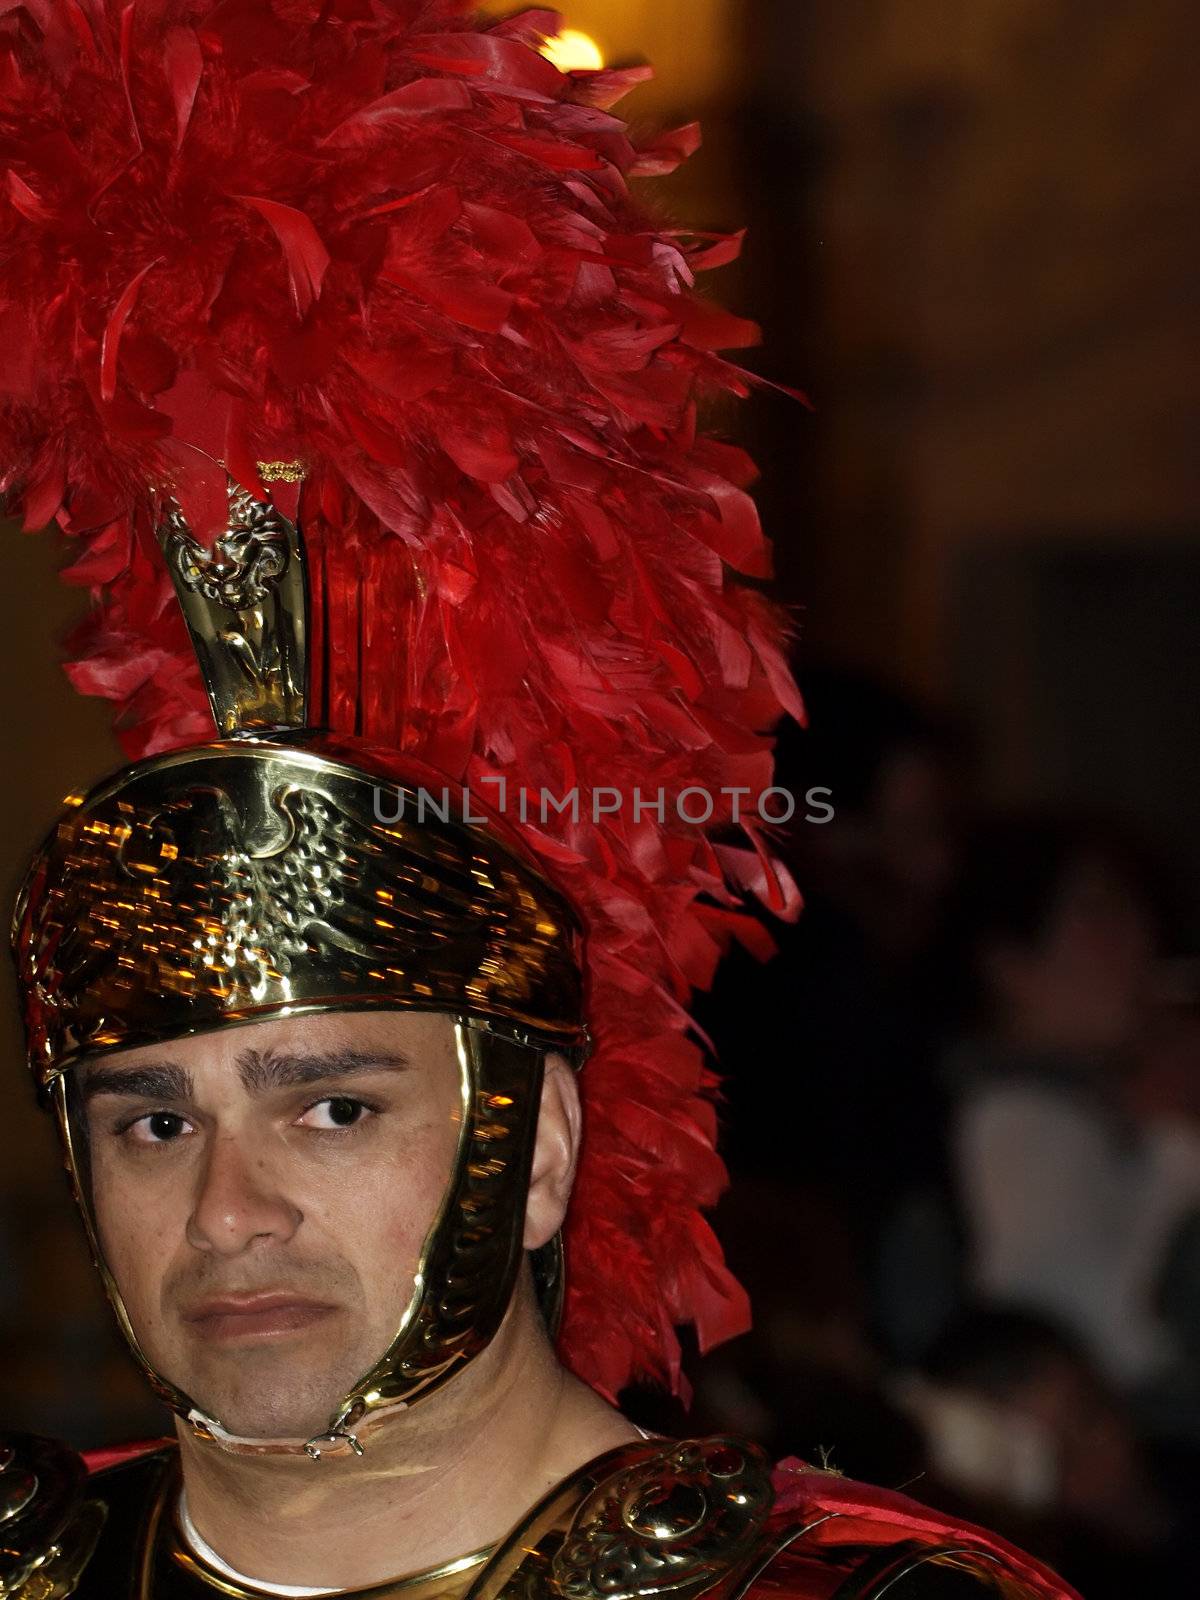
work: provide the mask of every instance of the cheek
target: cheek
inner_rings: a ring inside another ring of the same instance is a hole
[[[100,1161],[93,1175],[93,1209],[101,1252],[130,1313],[152,1314],[158,1303],[161,1285],[175,1254],[186,1218],[175,1218],[171,1193],[144,1194],[141,1187],[121,1180]]]
[[[338,1231],[349,1255],[349,1241],[354,1238],[365,1281],[389,1284],[388,1299],[397,1285],[407,1294],[427,1236],[433,1224],[452,1177],[455,1145],[448,1146],[443,1126],[431,1124],[407,1137],[403,1148],[359,1169],[343,1188],[338,1201]]]

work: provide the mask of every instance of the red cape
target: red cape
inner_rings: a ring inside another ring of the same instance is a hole
[[[751,1592],[755,1595],[786,1595],[792,1600],[826,1600],[862,1557],[863,1548],[905,1544],[912,1541],[928,1546],[963,1545],[994,1558],[998,1566],[1027,1587],[1031,1595],[1051,1600],[1082,1600],[1075,1589],[1042,1564],[1000,1537],[974,1525],[936,1512],[897,1492],[874,1488],[830,1472],[817,1470],[794,1458],[780,1462],[773,1479],[778,1498],[771,1519],[771,1529],[808,1528],[808,1532],[770,1565]],[[843,1546],[848,1554],[846,1564],[838,1564],[835,1553]]]

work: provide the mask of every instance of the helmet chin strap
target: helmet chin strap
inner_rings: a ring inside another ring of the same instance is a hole
[[[363,1457],[367,1448],[360,1434],[373,1433],[393,1416],[410,1409],[408,1401],[399,1401],[374,1411],[366,1418],[358,1432],[349,1425],[351,1413],[342,1423],[309,1438],[272,1439],[246,1438],[230,1433],[217,1421],[195,1408],[187,1413],[186,1420],[191,1426],[194,1436],[230,1454],[246,1457],[261,1456],[305,1456],[314,1461],[340,1456]]]

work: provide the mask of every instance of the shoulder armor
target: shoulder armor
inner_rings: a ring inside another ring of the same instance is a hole
[[[87,1471],[80,1456],[64,1444],[33,1435],[11,1433],[0,1435],[0,1595],[28,1600],[59,1600],[73,1591],[77,1579],[95,1547],[104,1519],[104,1508],[85,1496]]]
[[[634,1600],[669,1596],[671,1600],[690,1600],[731,1579],[754,1562],[774,1500],[769,1462],[758,1446],[724,1437],[691,1441],[647,1441],[624,1446],[597,1459],[551,1492],[507,1538],[470,1590],[469,1600]]]
[[[113,1600],[137,1592],[134,1577],[142,1531],[175,1461],[176,1447],[143,1451],[89,1474],[85,1459],[61,1443],[30,1435],[0,1434],[0,1596],[7,1600]]]

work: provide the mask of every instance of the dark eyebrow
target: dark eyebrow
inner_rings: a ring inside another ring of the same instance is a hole
[[[238,1056],[238,1071],[243,1085],[250,1093],[262,1093],[281,1088],[301,1087],[362,1072],[404,1070],[411,1064],[403,1054],[379,1050],[365,1051],[347,1050],[316,1054],[287,1054],[251,1049]],[[104,1094],[177,1102],[191,1099],[194,1091],[191,1075],[176,1063],[165,1062],[124,1069],[99,1064],[91,1068],[83,1081],[82,1092],[85,1103]]]
[[[91,1067],[84,1079],[81,1092],[85,1103],[99,1095],[122,1095],[166,1101],[182,1101],[190,1098],[194,1089],[190,1075],[175,1063],[152,1064],[140,1067],[124,1069],[101,1065]]]
[[[301,1087],[362,1072],[406,1070],[411,1064],[403,1054],[381,1050],[345,1050],[322,1053],[295,1054],[250,1049],[238,1056],[238,1070],[243,1085],[250,1093],[264,1093],[275,1089]]]

